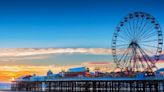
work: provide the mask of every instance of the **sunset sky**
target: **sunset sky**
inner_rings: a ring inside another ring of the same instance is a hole
[[[139,11],[147,12],[156,17],[163,30],[164,28],[164,12],[163,0],[1,0],[0,3],[0,67],[0,81],[9,81],[18,76],[26,74],[31,74],[35,73],[39,75],[45,75],[47,70],[51,69],[55,72],[56,68],[60,70],[64,67],[72,66],[81,65],[86,62],[109,62],[114,63],[111,54],[111,47],[112,35],[114,31],[116,26],[122,18],[130,12]],[[162,59],[158,65],[158,66],[163,67]]]

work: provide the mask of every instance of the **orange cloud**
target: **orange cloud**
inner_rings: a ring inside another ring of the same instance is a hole
[[[14,79],[12,78],[17,78],[21,76],[27,75],[31,75],[35,74],[40,76],[45,75],[46,75],[47,71],[50,69],[55,73],[57,73],[63,70],[66,70],[71,67],[75,67],[73,66],[57,66],[53,65],[47,66],[49,65],[45,66],[38,66],[22,65],[11,65],[7,66],[0,66],[0,82],[10,82]]]
[[[34,74],[39,75],[45,75],[48,70],[50,69],[54,69],[55,70],[52,71],[57,72],[60,70],[56,67],[57,68],[54,68],[53,64],[52,66],[31,66],[25,65],[25,66],[23,65],[19,66],[21,65],[17,66],[19,65],[16,65],[12,66],[0,66],[0,82],[8,82],[12,81],[13,78],[17,78],[24,75],[30,75]]]

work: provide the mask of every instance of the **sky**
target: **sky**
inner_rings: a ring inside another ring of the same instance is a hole
[[[109,62],[113,63],[113,59],[111,55],[111,46],[112,36],[116,26],[123,17],[132,12],[139,11],[150,13],[152,15],[157,19],[160,24],[161,28],[164,29],[164,12],[163,0],[1,0],[0,3],[0,65],[4,67],[11,67],[10,70],[11,75],[5,74],[7,75],[0,76],[2,80],[6,76],[12,77],[17,76],[15,72],[11,71],[14,69],[25,72],[21,67],[25,66],[34,67],[42,69],[42,66],[46,67],[46,70],[48,70],[50,65],[59,66],[65,66],[80,65],[86,62]],[[46,72],[39,73],[35,71],[34,73],[42,74]],[[29,69],[30,72],[34,69]],[[4,71],[2,68],[0,71]]]
[[[142,11],[150,13],[158,19],[161,25],[162,25],[164,21],[162,12],[163,10],[162,0],[114,0],[58,0],[5,0],[1,0],[0,7],[0,32],[1,30],[0,38],[1,48],[31,48],[54,47],[61,48],[61,47],[65,48],[69,47],[78,48],[80,47],[85,48],[109,48],[111,43],[111,38],[115,27],[122,18],[126,15],[131,12],[138,11]]]

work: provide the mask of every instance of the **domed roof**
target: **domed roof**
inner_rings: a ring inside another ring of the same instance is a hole
[[[47,76],[50,75],[54,74],[53,73],[50,69],[47,73]]]

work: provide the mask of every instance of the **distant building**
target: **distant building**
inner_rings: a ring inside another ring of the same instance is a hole
[[[53,74],[53,73],[50,69],[47,73],[47,76],[49,76]]]
[[[113,71],[113,70],[115,66],[113,63],[109,62],[87,62],[83,63],[84,66],[89,67],[91,71],[102,72],[109,72]]]
[[[159,70],[155,71],[156,75],[159,76],[164,76],[164,68],[160,68]]]

